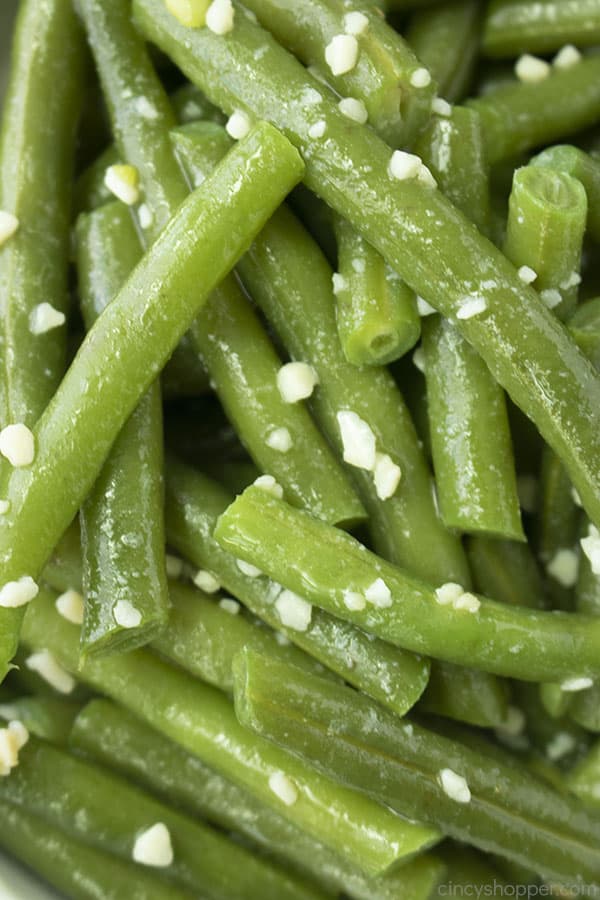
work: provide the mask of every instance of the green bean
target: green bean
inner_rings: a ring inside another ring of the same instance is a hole
[[[423,323],[423,345],[425,353],[425,372],[433,458],[441,514],[446,526],[473,533],[480,533],[517,540],[523,540],[513,454],[503,392],[476,351],[467,343],[451,322],[438,316],[432,316]]]
[[[22,722],[29,732],[52,743],[66,744],[73,723],[81,708],[81,704],[62,697],[41,695],[24,696],[11,699],[9,703],[0,703],[0,717],[6,720],[18,720]]]
[[[433,829],[406,822],[383,807],[318,775],[314,770],[264,741],[258,740],[238,723],[232,706],[224,694],[143,650],[88,660],[78,669],[77,651],[78,629],[56,614],[52,595],[42,594],[28,608],[22,637],[28,647],[46,647],[65,668],[78,674],[86,683],[100,690],[195,755],[220,774],[244,788],[338,854],[351,861],[369,875],[381,874],[400,859],[407,859],[437,841],[439,834]],[[269,778],[277,773],[285,773],[297,790],[298,800],[288,807],[269,786]]]
[[[568,711],[573,697],[567,692],[563,691],[560,684],[552,683],[540,684],[540,699],[545,710],[553,718],[559,718],[564,716]]]
[[[232,692],[233,686],[232,667],[234,655],[247,645],[266,655],[272,654],[297,666],[328,677],[321,665],[296,647],[280,644],[272,630],[261,626],[259,621],[238,612],[240,606],[229,598],[223,598],[218,603],[197,590],[171,582],[170,591],[173,607],[167,627],[152,643],[153,648],[192,674],[226,692]]]
[[[77,839],[127,860],[133,859],[144,864],[136,855],[137,841],[140,835],[158,822],[167,828],[172,844],[172,859],[161,863],[164,873],[179,885],[204,893],[215,900],[260,897],[293,900],[321,900],[323,895],[254,856],[219,832],[174,811],[112,773],[73,756],[62,750],[31,737],[19,754],[19,764],[0,784],[0,798],[39,817]]]
[[[61,593],[71,589],[81,591],[82,587],[82,572],[81,549],[79,520],[77,516],[56,544],[49,560],[44,567],[42,574],[42,581],[51,588]]]
[[[568,325],[570,333],[584,354],[588,357],[595,368],[600,370],[600,297],[588,301],[579,307],[569,321]]]
[[[84,46],[80,28],[68,0],[52,0],[48,3],[28,0],[20,5],[13,46],[12,61],[0,132],[0,212],[12,217],[8,224],[17,230],[0,245],[0,295],[3,299],[0,341],[0,412],[3,425],[22,423],[31,428],[53,395],[66,366],[66,330],[63,325],[68,307],[68,282],[70,187],[74,158],[76,129],[81,103]],[[2,608],[0,612],[0,682],[6,673],[6,663],[16,650],[22,610]]]
[[[449,321],[431,315],[423,323],[423,343],[432,453],[441,514],[446,526],[464,531],[481,532],[516,539],[523,539],[510,434],[504,393],[479,355]],[[420,139],[416,148],[433,173],[444,192],[485,234],[490,231],[490,211],[488,167],[485,159],[479,118],[470,110],[456,107],[450,117],[436,117]]]
[[[360,13],[368,20],[359,19],[356,26],[360,30],[354,39],[355,64],[349,67],[335,65],[335,40],[352,28],[347,25],[348,6],[341,0],[297,0],[293,5],[281,0],[249,0],[246,6],[254,12],[263,26],[273,33],[279,42],[298,57],[305,65],[310,66],[343,97],[357,99],[362,102],[370,124],[381,137],[393,147],[410,145],[429,117],[436,86],[409,46],[379,14],[367,6]]]
[[[31,427],[43,411],[59,383],[66,366],[66,330],[62,325],[68,306],[67,276],[69,245],[70,184],[73,172],[76,128],[81,104],[84,45],[79,25],[68,0],[52,0],[48,3],[30,0],[21,4],[16,30],[9,85],[5,102],[0,140],[0,210],[17,217],[18,229],[0,248],[0,291],[5,300],[3,315],[2,418],[4,423],[23,422]],[[52,317],[44,316],[39,304],[42,300],[56,311]]]
[[[559,458],[546,447],[542,456],[542,464],[536,524],[536,535],[537,553],[546,570],[546,586],[554,607],[572,609],[572,589],[577,579],[577,558],[574,550],[579,529],[580,511],[574,499],[572,484],[568,475]]]
[[[475,586],[478,591],[499,601],[510,605],[543,608],[545,604],[544,584],[534,556],[527,543],[489,539],[481,536],[472,536],[467,543],[467,551]]]
[[[567,777],[568,788],[585,802],[597,807],[600,803],[600,742],[594,744],[590,751],[569,773]]]
[[[218,518],[234,498],[228,491],[198,472],[171,458],[167,467],[166,492],[167,497],[166,514],[169,543],[195,565],[214,574],[223,586],[259,617],[351,684],[402,715],[418,700],[426,686],[429,675],[429,665],[427,661],[402,652],[381,640],[373,640],[359,629],[315,609],[304,632],[285,626],[273,602],[279,586],[264,577],[251,577],[241,571],[234,557],[221,549],[212,536]]]
[[[84,613],[81,641],[82,655],[126,650],[146,643],[166,626],[169,607],[164,557],[162,417],[161,394],[158,382],[154,382],[120,432],[97,480],[81,509],[81,525],[83,556]],[[123,203],[108,204],[78,221],[77,234],[79,287],[83,316],[88,331],[117,293],[141,258],[141,248],[132,220]]]
[[[0,808],[3,827],[0,832],[0,846],[38,874],[54,888],[75,900],[130,900],[202,900],[202,896],[167,882],[154,871],[147,871],[131,862],[126,862],[100,850],[81,843],[21,808],[2,802]]]
[[[303,404],[285,400],[278,386],[278,374],[282,365],[263,326],[236,280],[231,276],[215,289],[190,331],[192,341],[208,369],[226,413],[258,467],[273,476],[280,483],[291,502],[307,508],[327,521],[351,526],[366,518],[366,514],[346,475]]]
[[[210,821],[226,830],[243,835],[253,846],[261,848],[272,857],[302,874],[308,872],[332,893],[341,890],[357,900],[396,900],[400,896],[409,900],[425,900],[443,871],[437,859],[425,854],[405,864],[397,871],[378,878],[366,878],[357,867],[337,856],[242,788],[207,767],[203,762],[119,707],[105,700],[94,700],[81,711],[71,733],[70,743],[75,750],[135,781],[167,802]]]
[[[589,814],[573,799],[560,794],[516,765],[506,765],[462,744],[447,739],[412,722],[402,722],[355,691],[246,651],[235,659],[235,694],[237,715],[246,726],[308,760],[319,769],[375,798],[385,798],[388,805],[406,815],[425,814],[449,835],[484,850],[493,851],[559,881],[600,885],[600,817]]]
[[[301,163],[295,150],[276,130],[262,123],[228,155],[209,180],[185,201],[178,213],[89,332],[63,382],[35,429],[36,458],[30,467],[13,469],[7,485],[7,498],[12,506],[0,524],[0,550],[4,583],[28,573],[38,574],[92,485],[118,433],[210,293],[301,173]],[[14,640],[4,633],[0,639],[0,675],[14,651]],[[229,198],[229,188],[241,178],[240,190]]]
[[[414,13],[410,20],[406,38],[416,55],[431,73],[437,84],[439,94],[451,103],[459,101],[467,94],[472,78],[479,50],[481,25],[481,9],[477,0],[453,0],[436,5],[431,9],[420,9]]]
[[[339,336],[346,359],[354,365],[385,365],[407,353],[417,343],[420,333],[420,323],[414,294],[387,265],[379,253],[344,219],[337,216],[335,226],[338,248],[338,268],[341,284],[335,293],[337,325]]]
[[[339,410],[353,410],[369,427],[375,436],[378,451],[389,456],[401,469],[401,482],[392,496],[382,499],[371,473],[349,465],[348,470],[369,515],[369,525],[376,547],[383,554],[437,583],[453,577],[465,583],[469,576],[464,554],[456,537],[445,530],[436,513],[431,482],[409,415],[391,376],[381,367],[354,367],[346,361],[337,338],[332,288],[332,270],[314,243],[288,210],[282,206],[238,265],[242,279],[294,358],[310,364],[318,374],[319,384],[311,399],[314,414],[341,458],[345,454],[337,417]],[[210,170],[219,149],[210,130],[189,126],[174,133],[174,139],[189,172],[201,176]],[[430,540],[436,540],[436,554],[432,555],[428,550]],[[307,271],[311,272],[310,282],[304,277]]]
[[[133,10],[144,35],[159,45],[210,98],[229,112],[236,108],[276,122],[300,149],[307,163],[305,183],[341,214],[345,216],[387,260],[413,290],[454,321],[483,358],[498,381],[533,420],[544,437],[563,458],[591,519],[600,521],[600,473],[597,462],[600,449],[600,379],[531,289],[521,283],[514,268],[440,193],[415,179],[396,182],[387,175],[390,150],[366,127],[351,124],[325,97],[319,107],[306,107],[301,98],[308,89],[320,84],[261,28],[239,15],[232,32],[223,39],[206,28],[191,30],[179,25],[158,0],[134,0]],[[597,116],[600,94],[600,59],[589,59],[573,70],[555,76],[551,88],[552,121],[565,118],[558,105],[568,106],[570,124],[582,126]],[[485,313],[465,319],[465,298],[485,300]],[[309,139],[308,130],[317,118],[326,122],[327,141]],[[535,110],[547,125],[549,118],[535,85]],[[432,274],[444,272],[441,279]]]
[[[584,186],[588,198],[587,210],[588,214],[587,225],[591,236],[596,241],[600,241],[600,161],[576,147],[568,145],[560,145],[545,149],[531,160],[531,165],[551,168],[567,174],[579,180]]]
[[[597,44],[600,39],[600,3],[596,0],[522,0],[492,0],[486,13],[483,41],[483,51],[490,57],[510,57],[526,52],[545,54],[558,49],[571,42],[581,46]]]
[[[513,83],[499,88],[488,95],[468,102],[469,107],[477,110],[481,116],[489,162],[493,164],[528,151],[542,145],[553,143],[596,123],[600,114],[600,94],[599,83],[600,59],[591,56],[571,68],[560,71],[553,71],[549,77],[536,83]]]
[[[173,216],[177,207],[186,197],[187,187],[172,150],[169,139],[169,130],[176,125],[175,116],[166,94],[157,77],[144,44],[136,34],[131,22],[128,8],[118,0],[80,0],[79,6],[108,107],[116,143],[120,158],[136,169],[139,175],[143,198],[151,214],[150,224],[142,231],[148,241],[154,240]]]
[[[598,648],[600,623],[593,617],[512,607],[487,599],[462,594],[460,586],[445,587],[439,592],[372,553],[352,537],[294,509],[261,488],[253,486],[240,495],[218,521],[214,537],[223,548],[255,565],[286,588],[304,596],[306,600],[404,648],[462,665],[467,660],[473,668],[530,681],[549,681],[598,674]],[[370,600],[364,609],[349,610],[344,598],[348,590]]]
[[[517,268],[525,266],[533,271],[528,276],[535,277],[534,284],[544,302],[563,320],[571,315],[577,303],[583,241],[587,216],[587,203],[586,192],[579,181],[566,173],[543,167],[527,167],[516,169],[511,190],[504,252]]]
[[[502,680],[485,677],[485,673],[436,660],[432,665],[428,685],[418,705],[418,709],[481,727],[499,727],[506,720],[508,691]]]

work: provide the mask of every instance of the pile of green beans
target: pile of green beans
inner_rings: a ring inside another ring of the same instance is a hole
[[[90,0],[18,0],[0,136],[0,850],[66,898],[81,900],[431,900],[446,896],[600,896],[600,114],[600,0]]]

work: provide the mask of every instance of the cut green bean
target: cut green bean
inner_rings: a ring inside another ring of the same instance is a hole
[[[576,800],[560,794],[516,765],[506,765],[462,744],[449,740],[412,722],[401,722],[357,692],[245,651],[235,661],[235,694],[237,715],[246,726],[312,762],[319,769],[375,798],[385,798],[389,805],[406,815],[420,814],[440,824],[447,834],[489,852],[495,852],[555,880],[600,886],[600,817],[587,812]]]
[[[306,65],[311,67],[343,97],[361,101],[366,119],[378,134],[393,147],[409,146],[429,118],[435,87],[430,75],[408,45],[368,3],[361,12],[362,17],[355,25],[348,18],[349,7],[341,0],[297,0],[293,4],[280,0],[250,0],[245,5],[254,12],[263,26]],[[353,65],[340,63],[339,56],[345,49],[355,60]],[[317,114],[320,100],[316,97],[305,102],[314,103]]]
[[[438,316],[432,316],[423,322],[423,346],[425,353],[425,370],[432,450],[440,512],[446,526],[473,533],[480,533],[517,540],[523,540],[513,455],[504,394],[478,353],[469,345],[451,322]]]
[[[354,538],[296,510],[259,487],[252,486],[239,496],[219,520],[214,536],[221,546],[257,567],[306,600],[404,648],[460,664],[467,659],[471,667],[529,681],[548,681],[583,676],[599,677],[600,622],[592,617],[514,607],[469,594],[457,585],[444,586],[439,592],[367,550]],[[368,601],[364,609],[350,610],[344,598],[349,590]]]
[[[348,682],[402,715],[418,700],[426,686],[429,675],[429,662],[401,652],[384,641],[372,639],[358,628],[318,610],[313,611],[310,622],[304,631],[285,626],[273,601],[280,587],[263,576],[251,577],[242,572],[235,558],[219,547],[212,535],[218,518],[233,500],[233,496],[217,483],[175,459],[168,459],[166,486],[167,502],[166,512],[169,543],[195,565],[214,574],[219,582],[255,614]]]
[[[82,655],[126,650],[149,642],[167,624],[169,605],[164,558],[165,536],[164,528],[162,412],[160,387],[157,380],[142,399],[120,432],[98,478],[81,509],[84,603],[84,616],[81,637]],[[141,257],[141,247],[130,214],[123,204],[110,204],[79,220],[77,230],[79,289],[84,320],[88,331],[127,279]]]
[[[0,524],[0,547],[3,583],[28,574],[36,577],[91,487],[116,436],[210,293],[231,267],[303,171],[299,156],[287,140],[267,123],[262,123],[232,150],[210,178],[183,203],[179,211],[88,334],[61,385],[34,431],[36,458],[30,466],[13,470],[6,486],[10,509]],[[0,637],[0,675],[14,652],[14,639],[4,631]],[[230,197],[231,186],[239,184],[239,191]]]
[[[176,812],[115,775],[88,762],[78,759],[62,750],[31,737],[19,754],[19,764],[0,784],[0,799],[43,819],[50,825],[65,831],[75,839],[128,860],[146,861],[137,857],[138,838],[159,822],[167,829],[172,850],[171,860],[159,863],[166,875],[178,884],[217,900],[251,900],[258,895],[268,900],[322,900],[322,894],[256,857],[219,832]]]
[[[568,708],[568,712],[573,721],[580,725],[590,732],[596,733],[600,732],[600,689],[598,685],[594,684],[586,690],[577,693],[573,698]]]
[[[423,322],[423,344],[432,453],[441,515],[447,526],[463,531],[488,534],[519,540],[523,538],[512,448],[504,393],[477,352],[467,342],[451,322],[438,316],[430,316]],[[486,163],[479,117],[471,110],[455,107],[450,117],[435,117],[416,146],[446,195],[485,233],[490,229],[489,171]]]
[[[208,29],[185,29],[166,10],[160,0],[133,0],[134,15],[145,36],[160,46],[211,100],[229,112],[236,108],[277,123],[300,149],[307,163],[305,182],[335,210],[346,217],[390,263],[413,290],[455,322],[484,359],[495,376],[565,462],[590,517],[600,523],[600,379],[566,335],[562,327],[528,288],[505,257],[471,226],[440,193],[416,179],[397,181],[389,176],[390,150],[369,128],[351,123],[325,98],[317,112],[303,103],[306,90],[320,84],[261,28],[240,15],[228,36],[219,38]],[[564,129],[565,108],[570,127],[582,127],[600,114],[600,59],[593,58],[570,71],[553,76],[548,104],[544,104],[546,85],[525,86],[531,105],[548,130],[548,121],[559,123],[553,131]],[[317,117],[326,121],[327,141],[312,140],[307,133]],[[485,303],[483,314],[464,316],[474,308],[467,303],[475,298]],[[519,144],[511,112],[511,134]],[[531,139],[530,117],[524,119]]]
[[[81,704],[65,698],[38,694],[13,698],[8,702],[0,702],[0,717],[6,720],[18,720],[22,722],[29,732],[52,743],[66,744],[74,721],[81,708]]]
[[[514,685],[515,698],[525,717],[525,736],[533,747],[541,754],[543,763],[550,762],[561,769],[570,765],[586,751],[589,744],[589,736],[582,728],[567,717],[552,717],[541,702],[539,686],[529,683],[519,682]]]
[[[547,148],[531,160],[531,165],[551,168],[572,176],[582,183],[586,191],[588,202],[588,217],[587,224],[590,234],[596,241],[600,241],[600,161],[574,146],[568,145],[561,145]]]
[[[487,152],[490,163],[496,163],[526,152],[542,145],[554,143],[596,123],[600,115],[600,58],[590,57],[567,69],[553,72],[544,80],[533,83],[513,83],[495,90],[486,96],[469,101],[468,105],[481,115]]]
[[[587,217],[587,197],[581,182],[568,174],[544,167],[527,167],[516,169],[511,190],[504,252],[520,271],[527,267],[526,277],[531,278],[543,301],[563,321],[572,314],[577,302],[583,241]]]
[[[416,343],[420,335],[420,323],[414,294],[387,265],[379,253],[345,220],[337,216],[335,226],[338,249],[338,273],[341,281],[335,292],[338,333],[346,359],[354,365],[383,365],[391,362],[408,352]]]
[[[332,286],[332,270],[315,244],[289,211],[281,207],[239,263],[240,276],[294,358],[310,364],[318,375],[319,385],[310,399],[315,416],[341,458],[345,453],[337,413],[345,410],[353,412],[366,423],[375,437],[377,450],[400,468],[400,483],[393,491],[379,489],[372,473],[349,464],[348,470],[369,515],[369,528],[380,553],[437,583],[452,577],[466,584],[470,574],[458,539],[444,528],[436,512],[431,479],[403,400],[391,376],[382,368],[351,366],[344,357],[337,337]],[[219,156],[212,130],[189,126],[174,134],[174,139],[190,173],[200,177],[206,175]],[[436,555],[427,551],[431,540],[436,544]],[[311,271],[310,282],[304,275]]]
[[[480,536],[472,536],[467,543],[468,555],[475,586],[478,591],[499,601],[507,604],[542,609],[545,605],[544,584],[534,556],[527,543],[521,543],[491,539]]]
[[[166,881],[153,870],[147,870],[131,862],[126,862],[96,848],[83,844],[24,809],[1,801],[0,811],[3,827],[0,832],[0,846],[42,877],[47,883],[73,900],[128,900],[202,900],[208,896],[186,890]]]
[[[458,102],[467,94],[473,75],[479,50],[482,14],[478,0],[452,0],[434,6],[430,9],[420,9],[414,13],[410,20],[406,38],[416,55],[431,73],[437,85],[439,94],[449,102]]]
[[[331,892],[342,891],[357,900],[398,900],[399,895],[408,900],[427,900],[433,887],[442,875],[443,869],[438,860],[428,855],[421,855],[413,861],[403,864],[397,872],[377,878],[366,878],[357,867],[337,856],[242,788],[224,778],[201,761],[118,706],[105,700],[93,700],[80,712],[71,734],[70,743],[75,750],[137,782],[167,802],[210,821],[226,830],[243,835],[249,842],[299,873],[309,873]]]
[[[66,340],[65,315],[68,309],[69,218],[76,131],[82,96],[84,40],[69,0],[28,0],[20,5],[15,31],[11,66],[0,131],[0,211],[8,216],[8,236],[0,248],[0,295],[2,299],[2,320],[0,330],[0,415],[3,426],[22,424],[32,427],[52,397],[66,366]],[[16,650],[22,610],[2,608],[0,612],[0,682],[7,672],[7,663]],[[6,476],[8,465],[3,459],[2,467]]]
[[[492,57],[511,57],[525,52],[545,54],[559,49],[566,44],[574,43],[578,46],[596,45],[600,40],[600,3],[596,0],[531,0],[492,0],[486,13],[483,41],[483,52]]]

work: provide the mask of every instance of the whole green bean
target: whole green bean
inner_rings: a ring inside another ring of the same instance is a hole
[[[320,776],[312,769],[265,741],[258,740],[238,723],[232,706],[224,694],[143,650],[88,660],[78,669],[77,648],[78,630],[55,612],[52,595],[44,593],[27,609],[22,640],[30,647],[49,649],[63,666],[122,705],[193,754],[222,775],[243,787],[338,854],[351,861],[370,876],[381,874],[398,861],[409,858],[438,840],[438,831],[404,821],[385,808]],[[287,806],[269,785],[269,779],[282,773],[290,779],[297,793],[297,801]]]
[[[120,432],[96,482],[81,509],[80,517],[83,559],[84,615],[81,636],[81,654],[123,651],[146,643],[167,625],[169,605],[164,558],[165,536],[164,530],[162,409],[160,388],[157,380],[142,399]],[[84,320],[88,331],[139,262],[141,249],[132,219],[123,203],[107,204],[88,216],[80,217],[77,228],[77,245],[79,289]]]
[[[369,515],[369,526],[376,546],[383,555],[436,582],[452,578],[466,582],[469,578],[465,557],[458,539],[444,528],[437,514],[432,492],[432,482],[403,400],[391,376],[381,367],[355,367],[347,362],[337,339],[331,269],[319,249],[287,208],[281,207],[238,265],[240,275],[293,357],[310,364],[318,375],[319,385],[310,399],[315,416],[341,458],[345,453],[337,417],[339,410],[352,410],[367,424],[375,437],[377,450],[386,455],[401,468],[401,479],[396,491],[385,499],[381,497],[372,473],[349,465],[349,472]],[[204,176],[220,156],[214,128],[197,125],[178,130],[173,136],[181,156],[191,173]],[[436,555],[428,552],[428,543],[435,539]],[[311,271],[310,282],[304,275]]]
[[[253,486],[240,495],[218,521],[214,536],[222,547],[253,564],[308,601],[408,649],[448,661],[530,681],[547,681],[599,674],[600,623],[593,617],[512,607],[487,599],[461,594],[460,585],[436,590],[367,550],[352,537],[294,509],[261,488]],[[368,600],[364,609],[350,610],[344,599],[349,590]]]
[[[243,835],[250,843],[299,873],[308,872],[331,892],[342,891],[357,900],[396,900],[400,895],[407,900],[427,900],[433,886],[444,871],[436,858],[423,854],[390,874],[376,878],[366,878],[355,865],[337,856],[248,792],[206,766],[203,762],[115,704],[105,700],[92,700],[80,713],[71,732],[70,743],[75,750],[135,781],[167,802],[210,821],[228,831]]]
[[[420,335],[420,323],[414,294],[387,265],[379,253],[344,219],[337,217],[335,223],[338,251],[338,270],[342,285],[335,291],[337,327],[345,358],[354,365],[385,365],[407,353],[416,343]]]
[[[580,181],[584,187],[588,198],[587,210],[588,214],[587,225],[591,237],[596,241],[600,241],[600,161],[589,155],[579,148],[571,145],[559,145],[545,149],[531,160],[531,165],[551,168],[570,175]]]
[[[364,792],[367,796],[382,798],[404,815],[420,814],[439,823],[447,834],[489,852],[495,852],[559,881],[600,886],[600,817],[587,812],[577,801],[552,790],[547,784],[514,765],[508,765],[411,722],[399,722],[389,713],[356,692],[247,651],[235,658],[235,695],[237,715],[246,726],[313,763],[319,769]]]
[[[14,469],[6,486],[6,497],[12,506],[0,524],[1,577],[3,584],[27,574],[36,576],[90,489],[120,429],[162,367],[212,289],[216,286],[300,175],[303,167],[296,151],[275,129],[263,122],[230,153],[211,177],[185,201],[175,217],[89,332],[55,396],[35,428],[34,438],[36,456],[32,466]],[[0,676],[14,652],[14,634],[0,633]],[[230,188],[239,182],[240,189],[230,197]]]
[[[227,37],[219,37],[206,28],[191,30],[179,25],[158,0],[133,0],[134,15],[145,36],[157,43],[210,98],[228,112],[239,109],[276,122],[300,149],[307,163],[305,183],[356,227],[388,260],[411,288],[455,322],[484,359],[497,379],[533,421],[567,466],[590,517],[600,523],[600,474],[597,463],[600,447],[600,379],[531,289],[521,283],[514,268],[439,192],[415,179],[398,181],[389,177],[390,151],[368,128],[349,122],[325,97],[319,107],[306,107],[302,99],[307,89],[320,84],[261,28],[239,15]],[[551,89],[552,117],[564,131],[564,107],[568,107],[568,124],[581,127],[596,118],[600,104],[600,59],[589,59],[573,70],[555,75]],[[327,141],[313,140],[307,135],[316,115],[326,122]],[[547,128],[549,118],[537,85],[524,87],[534,89],[533,106]],[[483,314],[472,315],[472,299],[486,302]]]
[[[428,661],[397,650],[383,640],[373,640],[359,629],[319,610],[314,610],[305,632],[284,626],[273,601],[279,587],[265,577],[251,577],[241,571],[235,558],[218,546],[212,535],[218,518],[233,500],[232,494],[210,479],[172,457],[168,462],[166,477],[166,514],[169,543],[192,563],[213,573],[226,588],[255,614],[348,682],[402,715],[418,700],[426,686],[429,675]]]
[[[599,84],[600,58],[590,57],[570,68],[559,71],[553,71],[549,77],[536,83],[512,83],[493,91],[488,95],[469,101],[468,105],[481,115],[487,152],[490,163],[496,163],[543,145],[553,143],[596,123],[600,114],[600,93]]]
[[[282,0],[250,0],[245,5],[254,12],[261,24],[306,65],[311,67],[343,97],[361,100],[370,124],[379,135],[393,147],[410,145],[429,117],[435,86],[429,74],[407,43],[377,12],[366,5],[356,25],[357,33],[348,19],[349,7],[341,0],[297,0],[292,4]],[[355,62],[350,68],[336,65],[336,41],[342,36],[354,38]]]
[[[9,220],[16,231],[0,244],[0,295],[3,299],[0,332],[0,414],[3,426],[22,424],[32,427],[53,395],[66,366],[66,330],[64,323],[68,305],[69,217],[76,131],[81,103],[84,62],[84,39],[69,0],[29,0],[20,4],[13,45],[11,65],[0,134],[0,212],[14,218]],[[6,663],[16,650],[22,610],[2,608],[0,612],[0,682],[6,673]],[[3,459],[2,467],[6,476],[8,465]]]
[[[600,3],[596,0],[492,0],[486,12],[483,40],[483,52],[490,57],[512,57],[524,52],[547,54],[569,43],[585,46],[596,44],[600,41]]]
[[[19,754],[19,764],[0,784],[0,798],[37,816],[76,839],[127,860],[136,858],[137,838],[158,822],[167,828],[172,844],[172,860],[161,864],[164,873],[178,884],[217,900],[250,899],[259,896],[276,900],[322,900],[322,894],[265,862],[231,841],[223,834],[176,812],[114,774],[32,737]]]
[[[510,198],[504,252],[517,268],[527,266],[535,275],[534,285],[544,302],[563,320],[572,314],[577,303],[583,241],[587,217],[587,196],[582,184],[574,177],[550,168],[525,166],[515,171]]]
[[[453,0],[434,5],[431,9],[420,9],[412,15],[405,37],[416,55],[432,74],[440,95],[451,103],[460,101],[467,93],[472,79],[479,51],[482,16],[479,0]]]
[[[105,900],[194,900],[202,900],[202,895],[190,892],[164,880],[153,871],[147,871],[132,862],[126,862],[105,852],[79,842],[26,810],[1,801],[0,813],[4,827],[0,830],[0,846],[41,876],[47,883],[73,900],[96,900],[101,897]]]

